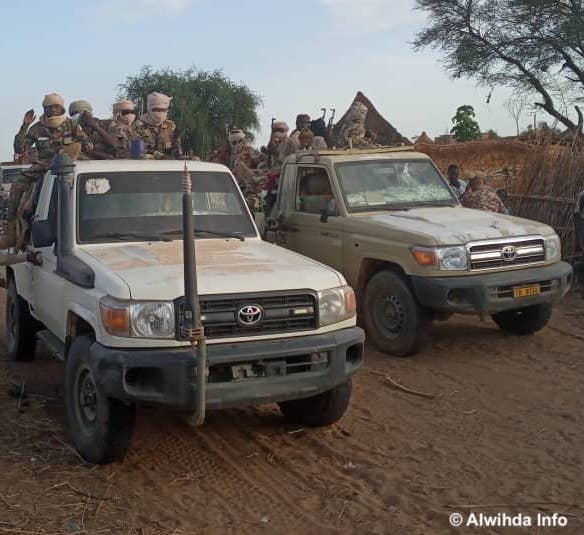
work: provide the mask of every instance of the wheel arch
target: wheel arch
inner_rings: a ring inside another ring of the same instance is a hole
[[[95,340],[96,332],[94,325],[95,325],[95,317],[88,311],[79,307],[73,307],[67,311],[65,344],[67,355],[72,343],[75,338],[81,335],[87,335],[93,337]]]

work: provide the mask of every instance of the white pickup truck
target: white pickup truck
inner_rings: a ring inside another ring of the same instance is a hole
[[[77,450],[90,462],[100,463],[122,458],[130,442],[137,404],[160,405],[193,412],[197,397],[197,354],[182,329],[185,293],[181,188],[184,161],[71,161],[68,165],[55,164],[44,177],[32,226],[32,248],[41,252],[42,266],[25,263],[7,268],[7,342],[10,355],[17,360],[33,359],[37,337],[65,361],[64,389],[67,419]],[[340,273],[313,260],[262,241],[232,175],[221,165],[187,162],[192,177],[200,316],[205,330],[208,356],[204,382],[205,407],[211,409],[276,402],[287,419],[311,426],[329,425],[339,419],[348,407],[351,391],[351,376],[362,366],[364,334],[356,325],[354,293]]]

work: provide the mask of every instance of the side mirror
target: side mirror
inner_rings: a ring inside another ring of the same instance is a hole
[[[320,210],[320,221],[323,223],[327,223],[329,217],[335,217],[339,215],[336,203],[333,198],[326,208]]]
[[[56,237],[53,232],[50,222],[47,220],[40,221],[33,221],[31,229],[32,241],[35,248],[48,247],[52,245],[56,242]]]

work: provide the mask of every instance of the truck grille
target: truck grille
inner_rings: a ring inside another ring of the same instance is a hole
[[[317,299],[315,294],[303,291],[296,293],[271,293],[206,296],[201,296],[201,316],[207,338],[229,338],[234,337],[284,333],[316,329],[318,325]],[[180,298],[175,302],[177,323],[177,332],[180,332],[184,321],[184,298]],[[258,309],[262,317],[256,322]]]
[[[543,238],[527,238],[525,239],[507,240],[498,242],[476,243],[470,245],[470,268],[472,271],[541,263],[545,261],[545,244]]]

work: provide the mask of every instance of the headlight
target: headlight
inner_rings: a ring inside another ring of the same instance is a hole
[[[560,238],[556,235],[554,235],[545,239],[546,261],[556,261],[561,260],[561,243]]]
[[[340,322],[355,316],[356,312],[356,301],[353,289],[349,285],[337,288],[331,289],[318,292],[319,308],[319,326],[321,327]]]
[[[175,327],[174,316],[174,308],[172,303],[164,302],[152,302],[150,303],[140,303],[132,304],[130,308],[130,315],[132,332],[135,336],[143,338],[170,338],[174,336]]]
[[[418,264],[422,266],[431,267],[441,270],[454,271],[464,271],[468,269],[468,256],[465,246],[454,246],[452,247],[429,248],[419,247],[413,247],[411,251]]]
[[[142,302],[120,301],[107,296],[100,301],[100,307],[102,322],[108,333],[114,336],[125,337],[169,339],[174,337],[175,331],[175,322],[174,307],[171,302]]]

